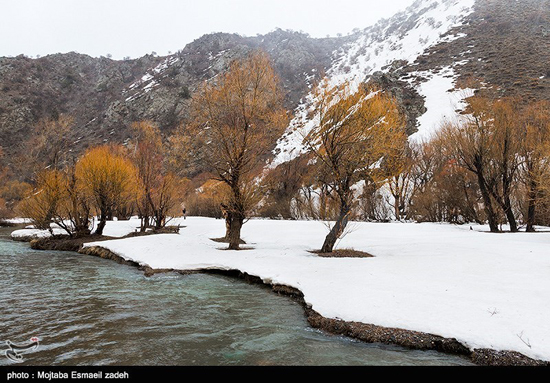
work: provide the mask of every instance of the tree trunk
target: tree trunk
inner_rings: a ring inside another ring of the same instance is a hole
[[[401,203],[401,199],[399,195],[399,194],[396,193],[394,196],[395,201],[394,208],[395,219],[398,221],[401,221],[401,211],[400,207]]]
[[[226,205],[222,204],[221,205],[222,215],[223,215],[225,222],[226,229],[225,233],[224,240],[229,241],[230,237],[231,228],[232,216],[228,209]]]
[[[331,253],[333,250],[337,240],[339,239],[348,223],[350,210],[347,206],[341,208],[339,216],[337,220],[329,233],[326,237],[321,249],[321,253]]]
[[[536,211],[537,187],[536,181],[532,180],[529,182],[528,201],[527,223],[526,232],[536,232],[534,227],[535,223]]]
[[[158,214],[155,219],[155,230],[159,230],[163,228],[165,226],[164,224],[165,220],[162,214]]]
[[[466,203],[466,207],[468,211],[468,216],[467,220],[472,220],[479,224],[482,224],[474,204],[471,200],[468,191],[468,186],[465,185],[463,188],[464,195]]]
[[[518,232],[517,223],[513,211],[510,196],[512,185],[513,173],[513,163],[509,164],[509,155],[511,151],[511,142],[510,131],[506,128],[506,136],[504,142],[504,148],[503,157],[504,161],[502,165],[502,203],[501,205],[510,227],[510,232]]]
[[[531,200],[529,200],[528,206],[527,219],[527,223],[526,232],[535,232],[534,224],[535,222],[535,216],[536,206],[535,201]]]
[[[85,236],[89,235],[91,231],[89,227],[89,222],[87,218],[86,217],[86,221],[82,220],[75,224],[75,232],[77,236]]]
[[[479,185],[483,200],[484,204],[484,209],[486,213],[491,232],[500,232],[497,221],[495,213],[493,207],[490,194],[485,183],[485,179],[480,171],[476,173]]]
[[[492,189],[491,194],[498,205],[502,210],[509,224],[511,232],[518,232],[517,222],[516,221],[511,204],[510,198],[508,194],[505,194],[503,198],[502,198]]]
[[[240,250],[241,233],[241,229],[245,218],[241,215],[233,214],[230,224],[229,229],[229,248],[227,249],[234,250]]]
[[[508,195],[505,197],[504,204],[504,211],[510,226],[510,231],[513,232],[518,232],[518,228],[516,220],[514,215],[509,196]]]
[[[229,241],[230,237],[231,230],[231,226],[232,220],[230,215],[227,215],[225,219],[226,232],[225,233],[225,240]]]
[[[102,235],[103,233],[103,231],[106,225],[106,221],[107,219],[106,215],[102,214],[101,213],[97,228],[95,232],[96,235]]]
[[[145,232],[146,230],[150,225],[150,219],[148,215],[143,215],[141,218],[140,232]]]

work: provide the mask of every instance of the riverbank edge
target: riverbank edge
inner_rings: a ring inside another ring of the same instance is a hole
[[[138,268],[147,277],[163,273],[174,272],[184,275],[201,273],[223,275],[238,278],[250,283],[261,285],[271,289],[274,293],[286,296],[301,304],[308,322],[313,327],[331,334],[344,336],[368,343],[380,343],[397,345],[416,350],[431,350],[466,357],[474,364],[482,366],[550,366],[550,361],[537,360],[526,356],[516,351],[501,351],[485,348],[471,350],[454,338],[447,338],[436,335],[406,329],[384,327],[376,325],[328,318],[324,317],[307,304],[301,291],[293,287],[265,282],[260,278],[238,270],[208,269],[189,270],[157,269],[128,260],[109,250],[100,246],[83,247],[83,243],[98,241],[91,238],[75,240],[61,236],[57,238],[37,238],[32,236],[15,238],[10,236],[13,241],[29,242],[32,248],[38,250],[55,250],[70,251],[112,260],[118,263]],[[129,237],[141,234],[133,233],[126,237]],[[103,240],[113,239],[106,236]]]
[[[184,275],[200,273],[225,275],[238,278],[251,283],[267,286],[275,293],[289,297],[302,305],[308,322],[313,327],[332,334],[345,336],[368,343],[380,343],[397,345],[418,350],[430,350],[467,357],[472,363],[482,366],[550,366],[550,361],[546,361],[534,359],[515,351],[500,351],[487,348],[470,349],[455,339],[406,329],[392,328],[358,322],[353,322],[324,317],[307,304],[301,291],[293,287],[265,282],[259,277],[237,270],[209,269],[190,270],[156,269],[128,260],[109,250],[100,246],[80,247],[78,253],[112,260],[118,263],[136,267],[148,277],[159,273],[176,272]]]

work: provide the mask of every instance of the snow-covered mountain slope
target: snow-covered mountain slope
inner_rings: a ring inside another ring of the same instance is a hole
[[[349,81],[356,89],[359,84],[377,71],[388,71],[393,63],[398,61],[405,65],[413,65],[416,59],[429,48],[435,45],[466,37],[465,34],[453,34],[448,32],[465,22],[465,18],[474,11],[474,0],[418,0],[403,12],[399,13],[390,19],[383,20],[357,34],[355,40],[343,46],[336,52],[332,65],[327,72],[330,85],[336,86]],[[440,73],[431,73],[427,71],[409,74],[408,82],[412,84],[412,80],[422,76],[426,82],[416,86],[416,91],[426,98],[427,112],[420,118],[416,138],[426,137],[442,118],[452,118],[461,104],[464,97],[471,95],[471,90],[446,92],[454,87],[454,67],[450,66]],[[272,167],[293,159],[303,153],[305,149],[302,143],[303,136],[315,125],[315,120],[309,120],[310,112],[316,101],[311,92],[302,101],[295,111],[295,116],[284,135],[278,142],[274,151],[275,157],[271,163]]]

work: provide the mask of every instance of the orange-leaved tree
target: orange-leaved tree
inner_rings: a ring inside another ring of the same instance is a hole
[[[91,205],[95,208],[99,221],[95,233],[99,235],[102,235],[107,219],[112,215],[116,208],[134,198],[136,191],[136,184],[137,176],[135,167],[130,160],[123,156],[122,149],[106,145],[89,149],[79,160],[76,164],[75,173],[77,178],[82,184],[83,190],[88,194]]]
[[[89,235],[91,231],[93,222],[91,211],[91,201],[85,187],[85,183],[77,177],[75,163],[63,170],[63,182],[61,186],[64,188],[63,193],[64,197],[60,207],[60,211],[58,215],[61,219],[59,225],[65,229],[71,237],[74,233],[78,236]],[[64,224],[66,218],[69,224]]]
[[[441,130],[437,134],[438,139],[443,143],[443,149],[447,151],[450,158],[455,160],[458,165],[475,174],[480,191],[486,216],[491,232],[500,232],[498,211],[499,207],[510,224],[510,230],[514,232],[518,230],[511,200],[512,193],[517,186],[517,178],[522,160],[518,154],[521,150],[521,130],[518,126],[520,117],[517,105],[517,100],[509,99],[494,100],[481,95],[477,95],[468,99],[467,114],[456,121],[445,121]]]
[[[21,202],[18,207],[19,213],[23,216],[30,219],[34,226],[39,229],[48,230],[53,234],[52,223],[56,222],[59,217],[60,206],[63,202],[65,198],[64,177],[63,173],[58,170],[52,169],[50,170],[45,170],[37,174],[36,187],[28,192]]]
[[[74,126],[74,118],[68,115],[61,114],[56,118],[43,118],[35,125],[32,137],[27,143],[27,148],[24,166],[29,166],[35,169],[30,170],[40,170],[44,168],[48,168],[61,170],[65,165],[71,154],[70,148],[72,144],[70,137],[70,133]]]
[[[387,175],[381,168],[384,158],[401,151],[406,142],[405,121],[398,109],[398,105],[394,98],[381,91],[362,84],[355,91],[353,84],[346,82],[334,88],[325,77],[317,87],[315,99],[317,100],[312,115],[316,125],[304,136],[304,143],[315,156],[319,165],[318,181],[337,202],[339,211],[335,222],[325,240],[321,249],[322,254],[332,252],[337,240],[342,236],[354,209],[355,196],[354,185],[363,180]]]
[[[157,229],[164,227],[167,222],[167,213],[176,205],[178,193],[178,179],[172,174],[165,171],[164,160],[165,147],[158,127],[150,121],[140,121],[131,125],[134,133],[133,145],[130,156],[136,167],[138,178],[137,208],[141,221],[141,232],[152,224]]]
[[[214,178],[226,184],[230,191],[222,205],[229,228],[229,249],[239,249],[241,228],[250,211],[259,201],[258,188],[254,180],[255,172],[265,158],[267,151],[281,133],[287,122],[287,113],[282,107],[282,97],[278,78],[270,63],[268,56],[262,52],[254,52],[245,59],[233,62],[228,71],[203,84],[193,96],[191,112],[192,122],[188,127],[188,135],[199,141],[204,152],[204,157]]]
[[[527,106],[520,119],[521,143],[521,150],[519,154],[522,159],[522,165],[521,180],[524,184],[527,190],[527,204],[526,231],[531,232],[535,231],[534,225],[536,221],[537,207],[550,190],[544,193],[544,185],[549,186],[548,180],[550,177],[550,102],[546,101],[540,101]]]
[[[193,188],[189,187],[190,190],[185,194],[185,205],[190,215],[204,216],[218,218],[224,218],[220,208],[221,204],[228,198],[228,188],[226,184],[220,181],[213,179],[209,179],[197,188]],[[228,227],[225,234],[229,234],[229,228]]]

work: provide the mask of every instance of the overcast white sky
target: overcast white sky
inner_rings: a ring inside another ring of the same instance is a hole
[[[218,32],[231,32],[249,36],[268,33],[276,28],[304,31],[314,37],[335,36],[339,33],[346,34],[355,28],[365,28],[380,19],[389,17],[411,4],[414,0],[204,0],[0,0],[0,56],[14,56],[21,54],[32,56],[71,51],[88,54],[95,57],[110,54],[117,60],[127,56],[134,58],[154,51],[161,55],[177,51],[193,40],[207,33]]]

